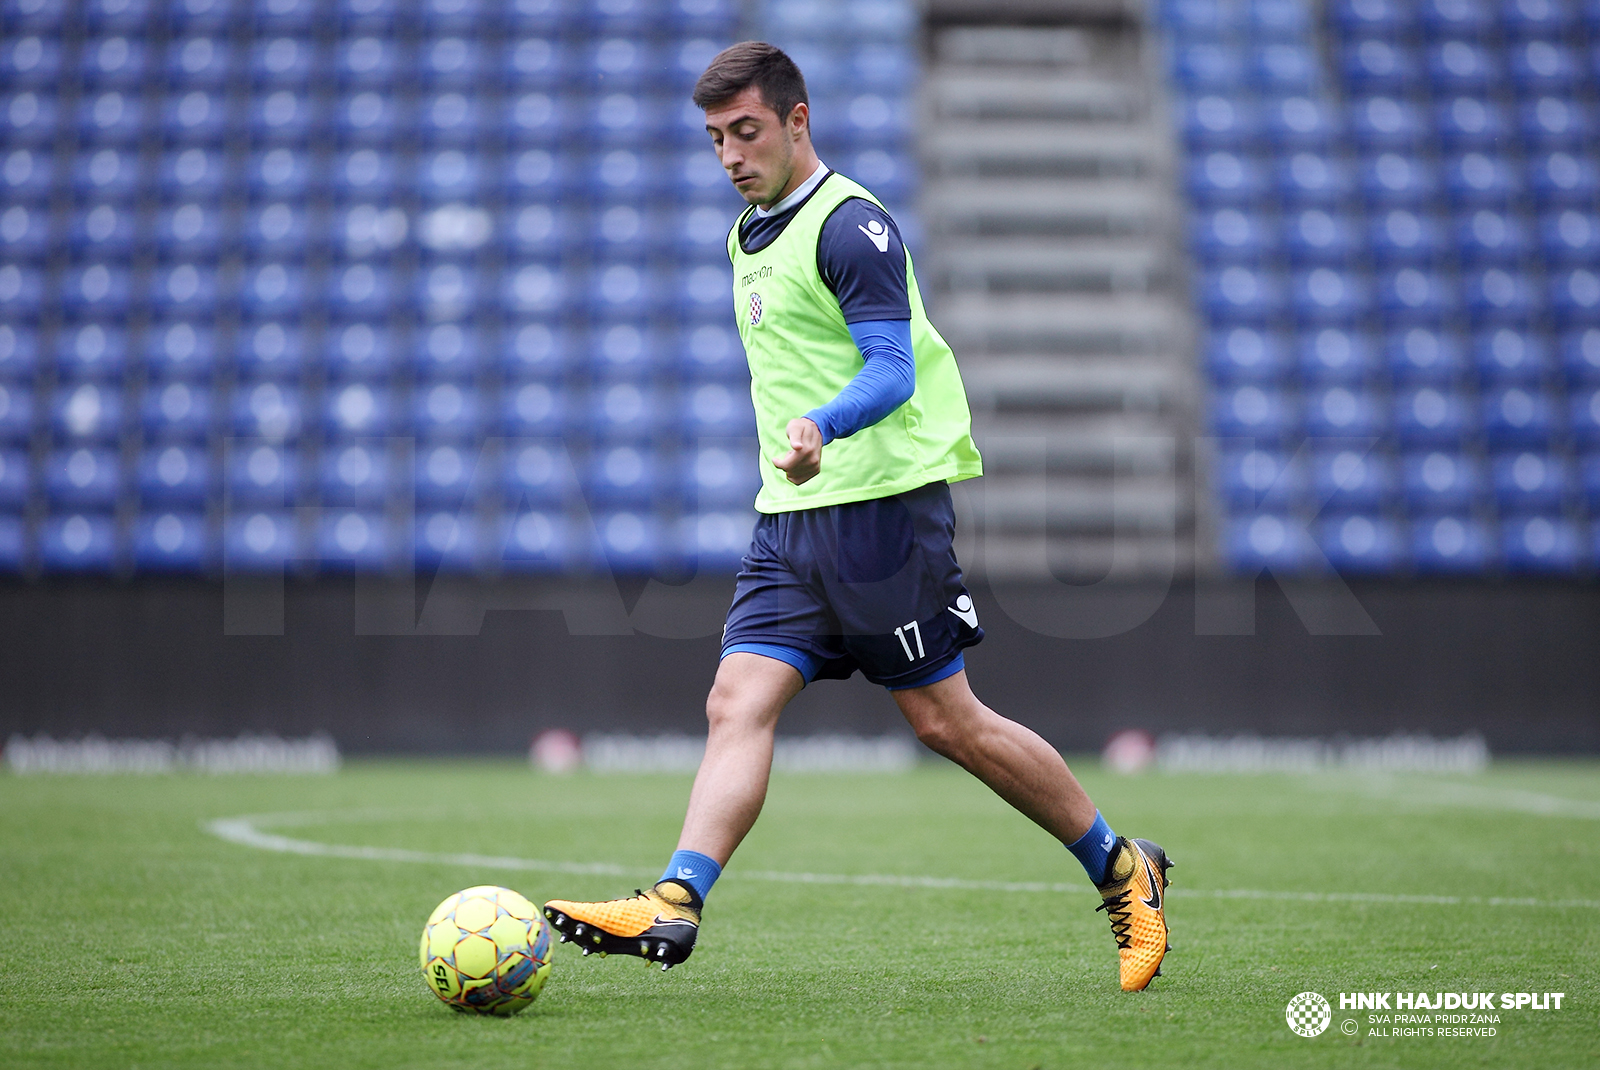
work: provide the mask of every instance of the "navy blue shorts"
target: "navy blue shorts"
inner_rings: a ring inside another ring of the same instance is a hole
[[[723,657],[740,649],[775,657],[793,664],[805,678],[844,679],[860,669],[869,681],[894,689],[926,685],[960,670],[963,649],[980,642],[984,634],[953,551],[954,515],[948,484],[939,481],[896,496],[812,509],[760,515],[750,549],[743,559],[721,644]]]

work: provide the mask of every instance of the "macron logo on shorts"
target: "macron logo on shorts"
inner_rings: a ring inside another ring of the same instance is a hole
[[[969,628],[976,629],[978,625],[978,616],[969,595],[962,593],[957,599],[953,606],[947,607],[948,611],[955,615],[965,623]]]

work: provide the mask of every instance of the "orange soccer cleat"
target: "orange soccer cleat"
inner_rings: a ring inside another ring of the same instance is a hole
[[[633,955],[661,964],[663,971],[687,959],[695,944],[702,905],[694,891],[676,881],[663,880],[649,890],[640,890],[632,897],[602,902],[586,903],[553,900],[544,905],[543,914],[560,935],[561,942],[576,942],[586,956],[592,953]]]
[[[1119,951],[1121,988],[1125,991],[1142,991],[1159,972],[1164,955],[1170,948],[1164,915],[1165,893],[1168,882],[1166,872],[1173,864],[1160,846],[1148,840],[1121,838],[1109,866],[1110,879],[1097,887],[1105,901],[1096,910],[1106,910]]]

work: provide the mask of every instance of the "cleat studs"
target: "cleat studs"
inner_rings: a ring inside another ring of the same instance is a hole
[[[574,930],[574,936],[582,937],[585,933],[586,928],[584,924],[579,923]]]
[[[553,919],[557,925],[562,925],[566,924],[568,920],[566,916],[560,912],[556,912]]]
[[[564,933],[560,933],[560,943],[566,943],[570,942],[570,937]]]
[[[584,947],[582,951],[583,956],[587,957],[592,953],[590,948]]]
[[[657,958],[664,958],[667,951],[667,945],[663,943],[658,946],[657,953]]]
[[[662,962],[661,967],[662,972],[666,972],[670,968],[670,964]]]
[[[648,957],[649,952],[649,946],[647,941],[640,941],[639,947],[641,955]]]
[[[602,934],[598,931],[593,933],[592,943],[599,945],[602,939]]]

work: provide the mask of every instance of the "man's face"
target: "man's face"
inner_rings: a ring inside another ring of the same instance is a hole
[[[706,110],[706,127],[722,165],[742,197],[750,204],[767,205],[774,202],[792,177],[795,164],[795,136],[808,122],[808,107],[798,103],[786,123],[763,101],[758,87],[750,86],[729,100]]]

